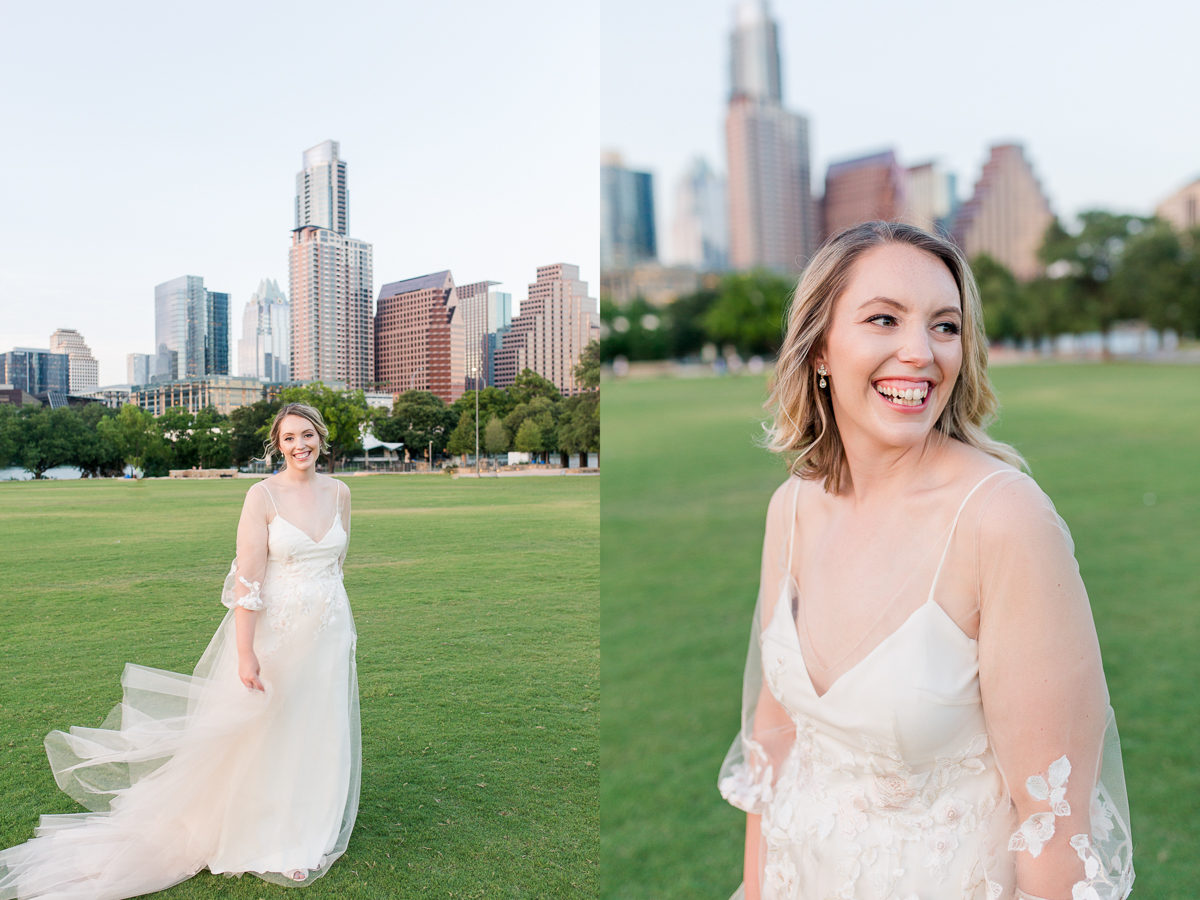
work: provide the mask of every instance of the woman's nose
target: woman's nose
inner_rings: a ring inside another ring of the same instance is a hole
[[[933,358],[932,349],[928,334],[923,327],[906,328],[898,357],[901,361],[919,366],[924,366],[931,362]]]

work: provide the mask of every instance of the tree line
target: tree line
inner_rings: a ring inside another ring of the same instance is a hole
[[[994,342],[1034,340],[1066,333],[1107,332],[1117,321],[1140,320],[1157,329],[1194,337],[1200,334],[1200,229],[1180,233],[1161,219],[1096,211],[1080,214],[1077,228],[1069,233],[1057,218],[1047,228],[1038,255],[1045,272],[1033,281],[1019,282],[1005,266],[985,254],[970,260],[981,293],[987,337]],[[706,344],[734,348],[741,356],[774,356],[781,345],[784,315],[797,281],[764,271],[726,273],[716,286],[680,297],[666,307],[655,307],[638,297],[622,308],[601,297],[602,332],[601,356],[607,363],[620,355],[630,360],[679,359],[698,356]]]
[[[398,395],[390,409],[369,408],[363,391],[337,391],[322,384],[288,387],[274,400],[262,400],[224,415],[211,406],[193,413],[177,406],[157,417],[129,403],[115,410],[98,404],[55,409],[0,404],[0,467],[21,466],[38,478],[57,466],[77,466],[87,477],[120,476],[128,464],[150,476],[163,476],[173,469],[236,467],[262,458],[270,424],[283,403],[304,402],[320,410],[329,431],[330,461],[335,471],[351,455],[362,451],[362,433],[370,430],[381,442],[402,442],[413,459],[475,453],[475,391],[467,391],[451,405],[428,391],[408,391]],[[549,459],[552,454],[599,452],[599,347],[595,341],[584,352],[574,374],[585,391],[564,398],[552,382],[526,368],[507,389],[485,388],[478,393],[480,452],[494,455],[516,449]]]

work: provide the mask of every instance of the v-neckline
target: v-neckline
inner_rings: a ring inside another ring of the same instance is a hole
[[[792,611],[791,596],[784,596],[781,591],[772,620],[779,616],[778,607],[785,604],[788,612],[788,631],[791,635],[795,650],[800,658],[806,683],[818,702],[822,701],[845,679],[861,668],[898,634],[902,631],[926,608],[932,606],[942,613],[943,617],[954,626],[955,631],[965,640],[971,643],[976,643],[975,639],[969,637],[931,597],[907,615],[903,621],[860,659],[830,683],[824,692],[818,692],[809,671],[797,630],[798,624]],[[798,596],[798,588],[793,585],[791,589],[796,591]]]
[[[339,524],[340,520],[340,513],[336,512],[332,522],[325,533],[319,540],[315,540],[306,532],[298,526],[288,520],[276,510],[276,517],[271,521],[281,520],[287,524],[306,538],[315,546],[321,544],[329,535],[335,526]]]

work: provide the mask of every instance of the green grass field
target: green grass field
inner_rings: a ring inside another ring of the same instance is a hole
[[[696,898],[724,900],[740,882],[744,814],[725,804],[716,790],[717,769],[738,727],[741,681],[756,593],[765,511],[771,492],[787,475],[781,463],[754,447],[764,391],[762,379],[744,378],[617,382],[605,386],[605,468],[602,538],[604,678],[602,816],[603,897],[609,900]],[[1138,900],[1195,897],[1200,878],[1200,654],[1195,650],[1200,633],[1200,367],[1113,365],[1003,367],[992,372],[1004,409],[994,435],[1017,445],[1073,532],[1080,567],[1092,601],[1111,695],[1121,732],[1133,827]]]
[[[599,675],[599,478],[452,479],[426,476],[348,477],[355,507],[345,581],[357,625],[363,736],[363,779],[360,811],[348,851],[325,877],[304,892],[305,898],[560,898],[596,896],[599,884],[598,717]],[[54,783],[41,745],[46,732],[75,724],[97,726],[120,697],[119,677],[125,661],[189,673],[221,618],[220,587],[234,553],[234,531],[248,480],[200,483],[183,481],[0,483],[0,543],[6,607],[0,630],[0,846],[27,841],[40,814],[80,810]],[[165,898],[265,898],[297,895],[252,877],[229,879],[204,873],[158,896]]]

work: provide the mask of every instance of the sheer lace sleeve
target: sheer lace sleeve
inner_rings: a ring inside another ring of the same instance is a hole
[[[268,550],[268,520],[274,513],[273,504],[264,486],[257,483],[247,492],[237,530],[237,555],[226,578],[222,596],[222,603],[230,609],[241,607],[255,612],[263,607],[260,591],[266,567]]]
[[[1050,502],[1031,479],[1018,476],[998,486],[983,505],[977,534],[980,602],[979,659],[981,693],[991,742],[1015,807],[1016,827],[1007,846],[1015,858],[1017,887],[1032,897],[1083,900],[1120,900],[1128,894],[1133,878],[1128,814],[1119,749],[1089,602],[1075,562],[1070,534]]]
[[[768,509],[758,597],[754,614],[743,688],[741,728],[722,765],[718,783],[721,793],[732,805],[749,813],[759,814],[771,799],[776,778],[795,738],[794,723],[765,684],[762,661],[762,630],[771,619],[787,578],[787,546],[795,513],[796,479],[790,479],[774,493]]]

